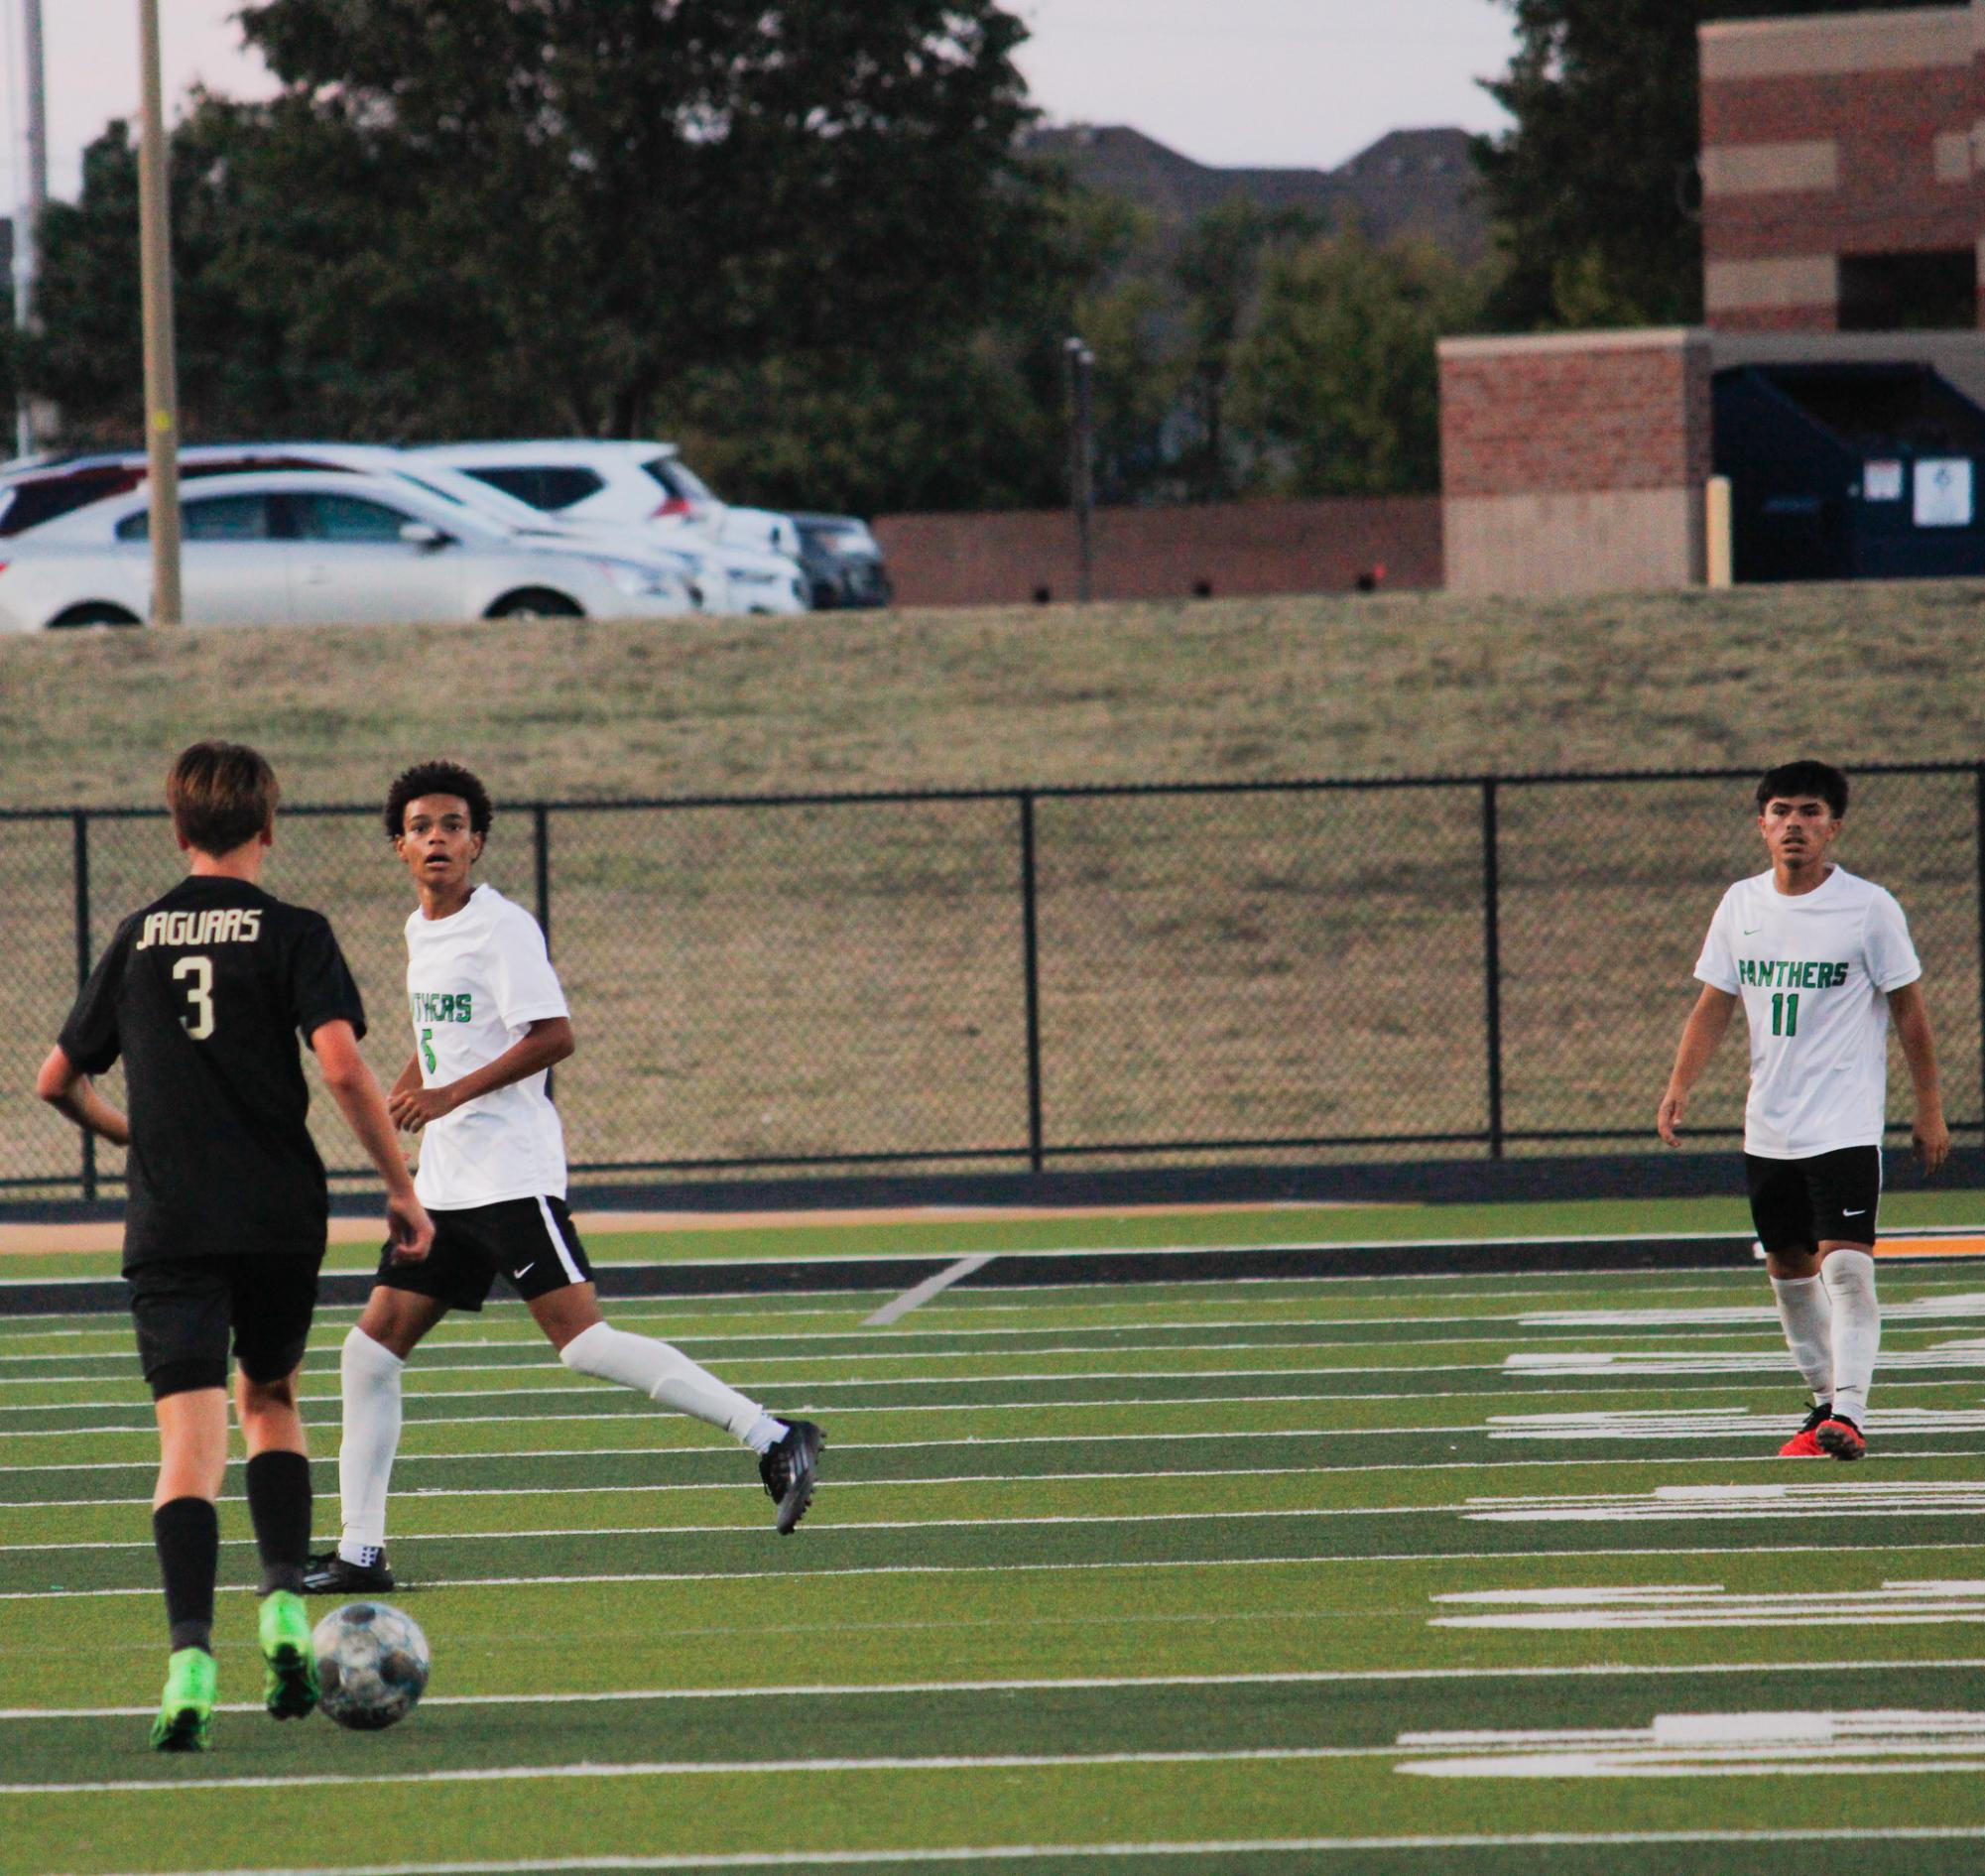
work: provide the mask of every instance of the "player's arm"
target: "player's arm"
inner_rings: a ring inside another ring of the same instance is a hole
[[[1938,1170],[1948,1155],[1951,1139],[1943,1115],[1935,1051],[1920,979],[1889,992],[1890,1011],[1913,1081],[1915,1110],[1912,1133],[1915,1152],[1926,1176]]]
[[[309,1037],[327,1086],[352,1131],[386,1184],[389,1233],[397,1256],[404,1261],[419,1261],[427,1256],[434,1234],[433,1224],[415,1191],[413,1181],[398,1145],[386,1099],[359,1050],[352,1025],[341,1018],[319,1023]]]
[[[390,1104],[393,1119],[406,1131],[418,1132],[423,1126],[496,1089],[522,1081],[569,1058],[574,1050],[573,1028],[568,1017],[551,1017],[532,1022],[522,1037],[496,1058],[453,1082],[430,1088],[397,1084]]]
[[[37,1094],[80,1128],[120,1147],[128,1147],[130,1139],[129,1119],[101,1097],[89,1076],[78,1070],[60,1044],[53,1049],[38,1074]]]
[[[1658,1130],[1663,1141],[1672,1147],[1680,1145],[1678,1130],[1689,1095],[1725,1034],[1738,999],[1736,995],[1705,984],[1684,1026],[1674,1066],[1658,1112]]]
[[[390,1109],[397,1097],[422,1085],[420,1059],[418,1053],[410,1056],[405,1066],[388,1091],[387,1098]]]

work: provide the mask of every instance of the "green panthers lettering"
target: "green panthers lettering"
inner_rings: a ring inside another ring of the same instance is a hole
[[[1740,985],[1779,990],[1824,989],[1842,987],[1848,982],[1851,967],[1845,962],[1752,959],[1738,959],[1738,973]]]
[[[466,991],[447,993],[428,991],[411,991],[410,996],[411,1015],[416,1026],[451,1023],[468,1023],[473,1021],[472,994]]]

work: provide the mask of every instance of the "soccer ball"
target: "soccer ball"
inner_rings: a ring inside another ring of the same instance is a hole
[[[323,1617],[313,1629],[313,1645],[323,1712],[341,1726],[359,1730],[380,1730],[404,1718],[420,1698],[430,1677],[431,1656],[427,1641],[418,1623],[399,1609],[385,1603],[361,1601],[344,1604]]]

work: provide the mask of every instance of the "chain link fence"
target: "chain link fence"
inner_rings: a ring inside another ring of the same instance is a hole
[[[1746,772],[530,805],[500,811],[480,875],[540,916],[574,1012],[579,1050],[555,1080],[575,1173],[629,1180],[871,1167],[926,1171],[1653,1150],[1652,1115],[1693,988],[1688,975],[1716,898],[1733,878],[1762,869]],[[0,1003],[0,1196],[117,1195],[122,1156],[84,1143],[32,1095],[33,1075],[84,973],[123,915],[163,893],[183,870],[162,810],[0,813],[0,897],[9,940]],[[1982,1133],[1981,902],[1985,902],[1985,765],[1861,769],[1840,858],[1902,899],[1923,956],[1954,1132]],[[286,810],[265,878],[274,892],[329,913],[368,1002],[372,1064],[389,1081],[407,1061],[402,931],[414,894],[372,808]],[[1725,1146],[1740,1135],[1746,1052],[1733,1036],[1691,1103],[1692,1133]],[[326,1100],[312,1115],[335,1177],[369,1177]],[[1907,1113],[1908,1083],[1892,1063],[1892,1112]]]

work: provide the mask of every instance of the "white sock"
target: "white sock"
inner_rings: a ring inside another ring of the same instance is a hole
[[[639,1390],[660,1404],[725,1430],[744,1443],[765,1417],[759,1405],[721,1383],[672,1345],[597,1322],[563,1345],[559,1358],[570,1369]]]
[[[1875,1277],[1875,1262],[1870,1252],[1844,1247],[1827,1254],[1819,1271],[1832,1306],[1833,1411],[1865,1430],[1868,1394],[1880,1345],[1881,1327]]]
[[[1833,1313],[1830,1299],[1820,1274],[1802,1279],[1771,1279],[1786,1339],[1796,1364],[1811,1390],[1816,1405],[1832,1402],[1834,1379],[1832,1334]]]
[[[344,1341],[341,1359],[342,1425],[339,1465],[343,1526],[339,1555],[354,1564],[373,1563],[384,1545],[387,1497],[402,1427],[402,1359],[354,1325]]]

